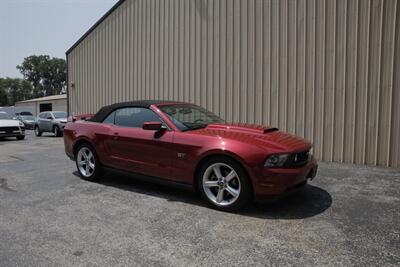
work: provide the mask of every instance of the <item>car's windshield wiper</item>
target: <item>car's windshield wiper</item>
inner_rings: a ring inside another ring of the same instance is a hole
[[[194,126],[184,130],[182,131],[188,131],[200,129],[205,128],[209,125],[207,124],[202,124],[200,125]]]

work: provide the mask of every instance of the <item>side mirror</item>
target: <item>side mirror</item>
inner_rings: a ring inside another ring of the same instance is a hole
[[[166,129],[161,122],[157,122],[153,121],[154,122],[144,122],[142,126],[142,129],[145,130],[152,130],[159,131],[164,130]]]
[[[47,117],[47,119],[52,120],[54,119],[51,117]]]
[[[67,117],[67,122],[75,122],[76,121],[76,117],[71,115]]]

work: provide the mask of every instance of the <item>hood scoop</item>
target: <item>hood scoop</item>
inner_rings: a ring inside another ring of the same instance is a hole
[[[278,128],[265,126],[258,125],[254,124],[237,123],[233,124],[209,124],[206,129],[225,130],[234,131],[246,133],[260,134],[264,134],[276,131],[278,131]]]

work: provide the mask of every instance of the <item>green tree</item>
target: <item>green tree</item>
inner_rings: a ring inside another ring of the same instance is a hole
[[[8,98],[7,94],[4,89],[0,87],[0,106],[8,106]]]
[[[26,80],[32,84],[33,88],[33,97],[39,97],[58,94],[62,92],[66,85],[67,68],[65,60],[60,58],[51,58],[47,55],[33,55],[24,59],[21,65],[18,65],[17,67]]]
[[[9,105],[14,105],[14,103],[19,101],[26,100],[32,98],[32,93],[33,89],[31,83],[25,80],[17,78],[0,78],[0,105],[4,106]]]

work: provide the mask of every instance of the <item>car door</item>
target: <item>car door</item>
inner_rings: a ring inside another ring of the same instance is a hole
[[[43,125],[44,131],[46,131],[51,132],[52,130],[52,125],[53,117],[51,113],[50,112],[46,112],[46,116],[43,119]]]
[[[106,142],[106,149],[110,152],[111,164],[117,168],[132,172],[153,176],[167,178],[175,180],[171,175],[172,160],[175,153],[173,143],[173,138],[174,132],[169,130],[164,131],[160,136],[156,135],[156,130],[143,130],[142,126],[144,122],[155,121],[161,121],[160,117],[150,109],[141,107],[127,107],[116,110],[113,124],[110,129],[110,135]]]
[[[48,112],[42,112],[44,113],[40,113],[38,117],[38,124],[40,131],[47,131],[47,122]]]
[[[40,130],[41,128],[42,130],[42,120],[44,117],[44,113],[39,113],[41,114],[38,114],[36,121],[36,123]]]

